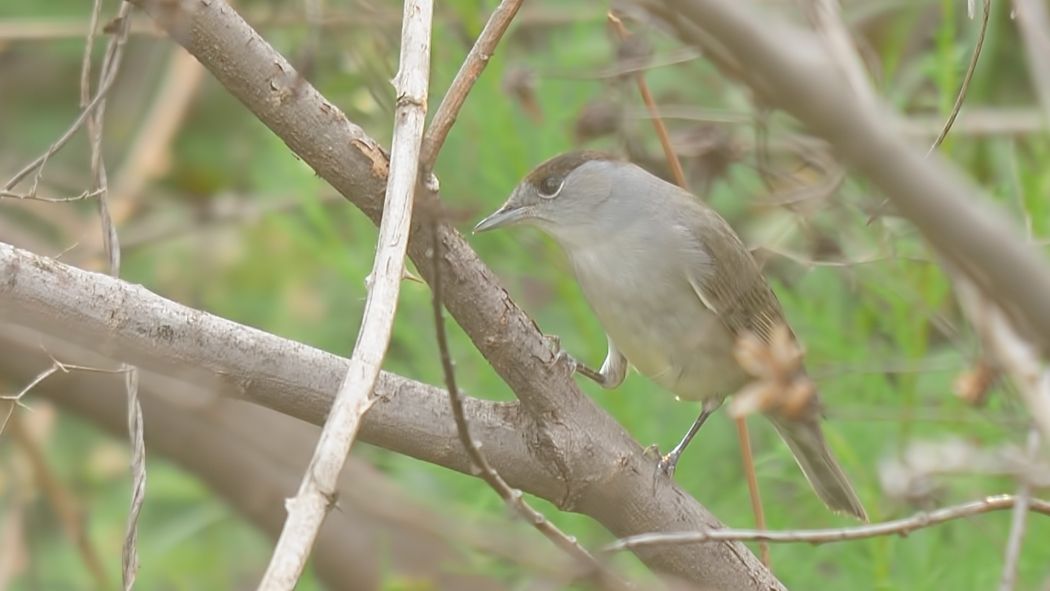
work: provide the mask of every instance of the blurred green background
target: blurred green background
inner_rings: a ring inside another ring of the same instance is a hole
[[[880,485],[879,465],[921,441],[957,438],[986,447],[1024,443],[1028,416],[1008,386],[995,385],[979,409],[953,394],[953,381],[980,359],[980,347],[955,306],[946,278],[911,225],[878,207],[883,198],[859,178],[840,178],[835,156],[786,117],[771,112],[763,126],[749,92],[645,22],[628,23],[652,48],[654,66],[645,74],[663,108],[693,185],[753,244],[807,352],[828,410],[827,435],[875,521],[1016,489],[1012,479],[980,474],[952,474],[939,478],[932,498],[894,499]],[[178,125],[165,161],[136,195],[119,229],[124,240],[123,277],[180,302],[342,355],[349,356],[360,320],[376,233],[370,222],[322,181],[206,74]],[[549,0],[528,3],[465,105],[437,164],[443,195],[463,233],[501,202],[525,172],[551,155],[583,145],[625,153],[663,175],[662,155],[640,99],[605,21],[606,4]],[[1050,142],[1034,105],[1020,40],[1007,3],[995,3],[985,46],[958,128],[939,150],[1010,212],[1033,241],[1045,241],[1050,229]],[[997,512],[897,537],[819,546],[773,545],[773,571],[792,589],[990,589],[998,583],[1010,512]],[[328,97],[382,144],[389,145],[401,8],[393,1],[325,3],[321,27],[305,23],[303,4],[252,0],[236,7]],[[979,27],[960,0],[846,2],[844,10],[880,94],[900,112],[917,145],[928,146],[953,103]],[[6,0],[0,8],[0,105],[0,168],[5,179],[45,148],[75,116],[87,2]],[[250,585],[269,557],[270,543],[190,476],[152,455],[146,504],[140,529],[141,589],[235,588]],[[517,301],[574,356],[596,366],[605,354],[605,339],[555,246],[536,232],[523,229],[468,238]],[[117,581],[128,491],[124,444],[64,415],[47,443],[48,456],[90,512],[90,532]],[[150,108],[167,100],[158,89],[176,51],[140,14],[107,112],[105,146],[112,177],[129,159]],[[679,466],[678,481],[729,526],[753,526],[733,422],[722,412],[702,432]],[[355,448],[422,502],[466,520],[511,521],[497,496],[480,481],[361,444]],[[823,509],[771,428],[752,419],[753,446],[770,529],[850,525]],[[4,227],[21,231],[76,264],[98,265],[86,237],[98,232],[94,203],[26,204],[0,200],[0,240],[18,242]],[[697,412],[636,374],[609,392],[581,379],[581,384],[643,444],[673,445]],[[385,369],[431,384],[442,384],[426,285],[406,281]],[[37,499],[29,519],[30,562],[14,589],[88,588],[92,582],[44,501]],[[433,45],[431,106],[436,107],[494,2],[451,0],[438,3]],[[512,395],[455,325],[450,324],[458,380],[469,395],[506,400]],[[87,142],[81,134],[49,163],[42,193],[78,194],[88,184]],[[1050,521],[1033,514],[1021,557],[1019,589],[1033,589],[1048,576]],[[534,500],[548,518],[595,549],[611,537],[591,520]],[[524,589],[530,572],[475,553],[464,569],[492,574]],[[765,9],[799,21],[791,3],[768,2]],[[428,589],[426,581],[390,581],[389,589]],[[46,32],[33,39],[19,38],[31,23]],[[520,535],[547,544],[537,533],[519,526]],[[625,568],[641,573],[641,564],[624,555]],[[104,18],[116,12],[116,2],[105,2]],[[0,458],[14,453],[0,437]],[[320,587],[309,574],[300,588]]]

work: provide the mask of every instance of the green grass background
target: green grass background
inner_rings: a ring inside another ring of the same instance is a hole
[[[978,345],[959,314],[945,277],[913,227],[891,216],[866,225],[868,214],[882,197],[862,179],[850,177],[832,197],[795,208],[769,207],[749,149],[708,196],[751,244],[779,239],[779,247],[817,257],[816,235],[837,245],[836,260],[874,259],[845,267],[812,266],[773,256],[766,268],[800,337],[829,409],[828,436],[875,521],[911,514],[918,508],[882,494],[877,465],[917,441],[955,437],[990,446],[1024,441],[1027,415],[1008,388],[996,387],[986,408],[973,409],[950,393],[953,379],[973,362]],[[145,215],[183,221],[183,233],[126,250],[123,276],[175,300],[346,356],[359,326],[376,231],[363,215],[341,199],[210,78],[204,85],[173,149],[172,170],[145,194]],[[492,60],[467,102],[437,164],[444,200],[463,216],[456,223],[464,232],[502,201],[533,164],[575,146],[572,129],[582,106],[599,96],[613,97],[634,114],[642,107],[632,87],[595,77],[616,60],[600,3],[536,2],[547,13],[576,15],[555,26],[518,28]],[[1000,575],[1010,513],[999,512],[896,537],[821,546],[775,545],[771,551],[776,574],[792,589],[991,589]],[[192,478],[154,455],[140,533],[140,589],[232,588],[250,584],[267,560],[271,544]],[[978,28],[959,0],[928,0],[911,3],[847,3],[849,15],[882,10],[866,49],[881,95],[905,114],[945,116],[954,100]],[[0,164],[9,171],[46,147],[76,114],[76,85],[82,39],[0,44],[0,67],[8,73],[0,84]],[[605,338],[552,242],[524,229],[467,238],[520,304],[576,357],[596,365],[604,356]],[[311,81],[372,135],[388,145],[398,31],[396,25],[324,30]],[[1038,240],[1050,230],[1048,138],[1045,132],[1006,136],[950,135],[941,150]],[[90,530],[117,581],[128,489],[122,444],[71,418],[65,417],[47,452],[90,511]],[[753,526],[732,423],[722,412],[703,431],[680,465],[677,477],[682,485],[730,526]],[[757,467],[771,529],[850,525],[824,510],[771,430],[761,420],[751,420]],[[474,479],[362,444],[355,451],[380,466],[421,501],[470,521],[506,517],[497,495]],[[1021,46],[1006,3],[996,3],[984,53],[966,105],[1017,109],[1034,106]],[[580,383],[643,444],[672,445],[693,419],[694,406],[677,402],[641,376],[633,375],[613,392]],[[118,168],[172,50],[166,41],[136,36],[129,45],[128,67],[114,94],[107,121],[107,157]],[[442,383],[426,286],[407,281],[385,369],[429,383]],[[745,114],[751,110],[746,90],[720,77],[703,59],[651,71],[647,77],[663,102]],[[14,589],[87,588],[91,581],[43,501],[31,513],[32,564]],[[439,3],[440,23],[435,27],[431,103],[436,107],[493,1],[451,0]],[[456,326],[450,325],[458,380],[471,396],[508,400],[512,395]],[[1020,561],[1020,589],[1035,589],[1050,573],[1050,519],[1033,515]],[[261,206],[285,204],[280,211],[232,225],[196,228],[209,202],[233,195]],[[5,0],[0,19],[87,19],[85,2]],[[975,475],[945,477],[938,503],[947,504],[1015,490],[1009,479]],[[544,121],[533,123],[500,87],[509,68],[532,67]],[[556,524],[592,548],[610,540],[609,534],[589,519],[532,499]],[[312,33],[304,26],[262,26],[266,39],[294,58]],[[86,145],[80,137],[52,162],[50,169],[85,184]],[[466,568],[497,575],[522,588],[530,573],[476,554]],[[300,4],[239,3],[248,14],[299,14]],[[647,121],[634,117],[628,124],[649,153],[659,155]],[[750,124],[723,126],[734,141],[747,146],[754,134]],[[775,138],[800,131],[787,117],[774,115],[771,133]],[[658,55],[677,46],[673,40],[644,27]],[[389,589],[429,588],[391,578]],[[680,131],[696,122],[675,118],[668,125]],[[547,544],[537,533],[518,526],[519,534]],[[625,555],[624,567],[640,573],[641,565]],[[616,141],[596,141],[593,146],[617,149]],[[68,205],[89,217],[92,205]],[[958,329],[946,335],[934,317]],[[320,586],[310,574],[300,588]],[[37,219],[40,233],[54,231]]]

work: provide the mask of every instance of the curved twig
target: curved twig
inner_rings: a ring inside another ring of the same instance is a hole
[[[953,520],[1014,507],[1018,500],[1017,495],[999,495],[927,512],[919,513],[907,518],[853,527],[806,530],[769,531],[742,529],[721,529],[717,530],[644,534],[622,538],[604,548],[607,553],[643,547],[703,543],[718,541],[763,541],[777,543],[803,543],[818,544],[850,541],[889,535],[906,535],[914,531]],[[1050,516],[1050,500],[1029,499],[1030,511]]]
[[[953,125],[960,111],[969,89],[981,52],[985,38],[990,15],[991,0],[983,0],[983,15],[977,39],[966,71],[954,104],[941,130],[927,152],[927,156],[938,148],[947,136]]]

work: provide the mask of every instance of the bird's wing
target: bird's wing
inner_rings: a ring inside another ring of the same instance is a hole
[[[712,211],[714,215],[694,218],[703,220],[687,227],[686,231],[709,255],[710,261],[708,265],[690,265],[685,271],[691,285],[702,303],[716,315],[735,338],[750,331],[766,342],[770,342],[774,328],[779,324],[786,325],[781,306],[749,251],[726,221]]]

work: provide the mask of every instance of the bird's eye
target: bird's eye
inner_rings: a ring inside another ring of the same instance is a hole
[[[548,199],[553,198],[559,193],[563,186],[564,182],[563,180],[554,176],[548,176],[540,183],[539,190],[540,196]]]

